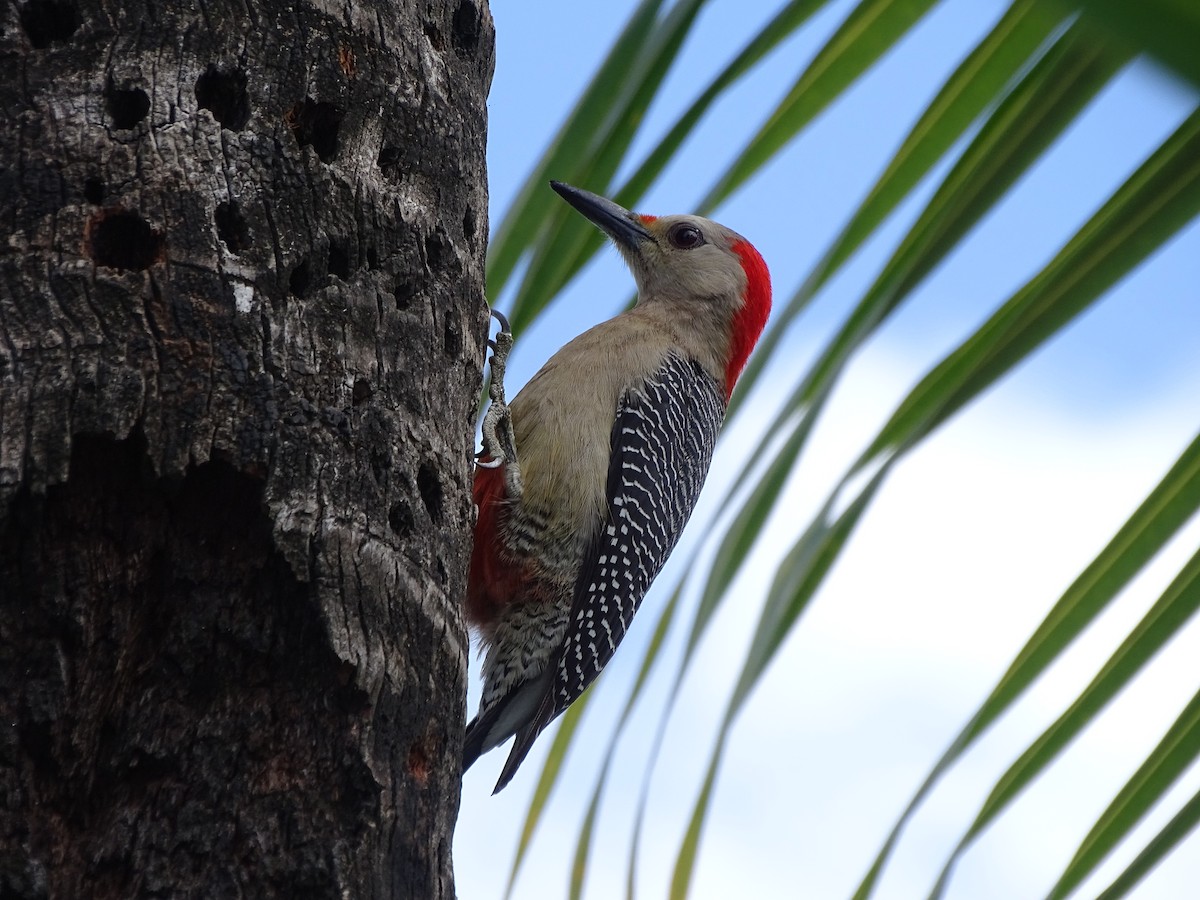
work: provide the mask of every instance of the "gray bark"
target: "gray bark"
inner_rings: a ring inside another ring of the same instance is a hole
[[[458,804],[467,642],[459,610],[470,546],[470,459],[486,327],[483,274],[486,233],[485,101],[493,60],[493,28],[485,0],[178,0],[33,0],[0,8],[0,746],[0,897],[453,897],[450,843]]]

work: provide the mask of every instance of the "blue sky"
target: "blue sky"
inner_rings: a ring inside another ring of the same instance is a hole
[[[849,896],[902,805],[1055,599],[1111,536],[1195,433],[1200,385],[1200,225],[1194,222],[1093,309],[899,466],[740,721],[722,770],[692,896]],[[746,645],[770,569],[852,459],[916,380],[1036,270],[1192,108],[1195,94],[1148,63],[1138,63],[1122,74],[866,348],[841,384],[747,577],[738,583],[684,689],[655,777],[639,875],[639,897],[661,897],[738,660]],[[977,0],[945,0],[872,73],[714,215],[753,240],[771,266],[778,303],[784,301],[850,214],[962,51],[986,32],[1007,4]],[[1195,690],[1200,628],[1186,628],[1155,665],[1013,810],[960,864],[949,897],[1017,897],[1043,894],[1096,816]],[[497,67],[489,106],[491,214],[496,223],[634,5],[625,0],[603,4],[496,5]],[[1195,521],[931,799],[906,834],[878,897],[924,897],[940,863],[1000,773],[1081,688],[1200,542]],[[837,1],[722,102],[639,209],[654,213],[689,211],[851,6]],[[738,471],[781,386],[788,387],[872,279],[936,185],[930,178],[796,323],[786,349],[720,453],[687,540],[695,541],[721,485]],[[567,871],[609,717],[623,700],[654,614],[642,613],[590,711],[515,896],[565,896]],[[512,785],[496,799],[488,796],[504,752],[485,757],[467,776],[454,855],[463,900],[499,897],[548,735]],[[610,250],[588,266],[539,325],[519,336],[509,378],[514,389],[569,337],[619,310],[632,284]],[[637,160],[717,64],[734,54],[769,13],[746,14],[747,3],[712,0],[633,150]],[[640,708],[601,818],[588,897],[610,897],[623,885],[629,815],[665,688]],[[1200,880],[1193,839],[1146,882],[1138,897],[1175,897]],[[1121,859],[1127,860],[1200,783],[1192,771]],[[669,566],[646,606],[655,609],[678,572]]]

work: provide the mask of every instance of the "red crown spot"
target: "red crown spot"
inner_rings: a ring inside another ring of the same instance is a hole
[[[741,240],[734,243],[731,249],[739,256],[747,281],[742,305],[733,318],[731,333],[731,341],[725,375],[727,400],[731,394],[748,358],[765,326],[771,310],[771,288],[769,272],[766,263],[756,249],[747,241]]]
[[[652,223],[657,220],[658,216],[647,214],[639,214],[637,217],[640,221],[646,224]]]

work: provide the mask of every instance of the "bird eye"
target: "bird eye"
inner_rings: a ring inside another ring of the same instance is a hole
[[[672,246],[678,249],[692,249],[704,244],[704,237],[698,228],[690,224],[683,223],[675,226],[668,232],[668,239]]]

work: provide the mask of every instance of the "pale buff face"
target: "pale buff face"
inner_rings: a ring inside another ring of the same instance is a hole
[[[703,319],[725,318],[726,324],[742,301],[747,285],[742,262],[734,247],[744,240],[740,235],[713,221],[695,215],[670,215],[658,217],[637,214],[604,197],[560,182],[550,182],[553,189],[578,211],[611,238],[630,267],[638,286],[640,304],[654,304],[661,301],[673,305],[682,300],[681,314],[691,310]]]
[[[746,278],[740,259],[732,248],[734,244],[744,239],[734,231],[710,220],[696,215],[671,215],[650,219],[639,219],[649,236],[632,245],[615,240],[636,281],[642,300],[675,300],[704,301],[731,306],[738,304],[746,287]]]

